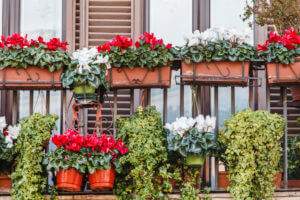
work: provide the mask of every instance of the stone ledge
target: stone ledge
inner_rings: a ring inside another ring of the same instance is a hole
[[[59,196],[58,200],[116,200],[116,196],[112,195],[101,195],[97,194],[93,195],[91,194],[86,195],[82,194],[84,195],[63,195]],[[274,200],[299,200],[300,198],[300,191],[286,191],[284,192],[276,192]],[[232,199],[229,193],[211,193],[210,195],[212,199],[213,200],[228,200]],[[178,194],[171,194],[169,196],[171,200],[178,200],[180,199]],[[11,200],[10,196],[2,194],[2,196],[0,196],[0,200]]]

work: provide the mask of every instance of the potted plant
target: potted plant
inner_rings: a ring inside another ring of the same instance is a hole
[[[87,169],[89,174],[88,177],[91,189],[94,190],[113,189],[115,178],[116,172],[120,172],[121,170],[119,162],[119,156],[126,154],[128,150],[124,143],[120,140],[115,140],[113,136],[109,136],[105,134],[103,134],[99,137],[95,134],[91,135],[87,135],[85,139],[88,150],[87,164]]]
[[[73,130],[67,130],[66,132],[60,135],[58,134],[53,136],[51,140],[56,145],[57,149],[54,151],[49,153],[47,157],[48,163],[48,170],[54,169],[56,174],[56,181],[57,189],[67,191],[79,191],[81,190],[83,175],[86,171],[86,167],[87,159],[85,154],[84,145],[84,137],[77,132]]]
[[[138,41],[136,41],[134,46],[131,38],[118,35],[111,41],[105,43],[98,47],[98,52],[109,54],[110,63],[112,67],[109,71],[107,78],[111,87],[114,88],[146,88],[144,87],[161,88],[170,87],[171,71],[170,63],[173,59],[173,56],[171,52],[172,44],[164,44],[162,39],[156,38],[153,33],[147,33],[147,32],[140,36]]]
[[[267,79],[269,85],[299,85],[300,83],[299,79],[300,73],[300,57],[296,57],[300,55],[300,35],[292,28],[291,28],[284,31],[284,32],[281,36],[275,32],[271,32],[267,41],[263,44],[258,45],[258,55],[267,62]],[[299,89],[291,86],[291,90],[294,100],[300,100]]]
[[[277,114],[271,114],[266,111],[252,111],[248,109],[234,115],[233,117],[225,121],[224,128],[219,132],[218,141],[224,149],[223,157],[228,171],[230,183],[229,191],[234,199],[245,199],[249,198],[254,199],[269,199],[273,198],[275,182],[280,184],[281,180],[280,175],[279,166],[281,155],[281,143],[280,141],[283,135],[285,122],[283,118]]]
[[[207,155],[211,153],[215,147],[215,137],[213,131],[214,130],[216,121],[214,117],[209,117],[208,115],[205,119],[202,115],[200,115],[194,119],[185,117],[177,118],[175,122],[171,123],[172,124],[167,123],[165,127],[167,131],[168,150],[179,153],[184,158],[187,165],[192,166],[201,166],[203,165]]]
[[[108,55],[104,56],[97,52],[97,48],[93,47],[94,48],[85,48],[77,50],[72,54],[71,60],[70,64],[61,77],[62,81],[63,87],[68,88],[72,88],[74,94],[81,95],[90,95],[95,93],[96,89],[100,88],[107,89],[106,73],[109,66],[108,59]]]
[[[67,46],[67,42],[62,42],[57,38],[53,38],[46,42],[41,36],[36,40],[28,40],[26,36],[24,38],[18,34],[13,34],[10,36],[2,36],[0,43],[0,88],[13,89],[61,89],[61,82],[60,78],[63,68],[68,65],[70,60],[67,51],[66,53]]]
[[[6,122],[5,117],[0,117],[0,191],[8,192],[11,189],[12,183],[10,176],[11,173],[13,168],[14,160],[14,148],[15,142],[19,134],[20,130],[20,126],[16,125],[16,126],[7,126]]]
[[[290,137],[288,141],[288,187],[291,188],[300,188],[300,137],[298,136],[294,136],[296,137]]]
[[[197,30],[189,36],[185,38],[187,44],[175,50],[175,54],[182,60],[181,73],[181,80],[183,83],[190,84],[197,83],[209,85],[239,85],[244,86],[248,84],[250,61],[255,59],[255,51],[254,47],[246,43],[249,35],[239,33],[235,30],[219,28],[211,28],[203,32]]]

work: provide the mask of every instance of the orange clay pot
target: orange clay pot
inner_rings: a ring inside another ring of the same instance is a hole
[[[171,81],[171,67],[169,66],[165,66],[161,67],[156,67],[152,69],[149,69],[145,67],[144,68],[140,67],[135,67],[131,68],[127,67],[112,67],[109,71],[108,76],[107,74],[107,79],[110,84],[111,88],[115,89],[122,88],[166,88],[170,87]]]
[[[273,63],[271,63],[267,64],[267,80],[269,85],[280,85],[278,86],[285,85],[300,85],[300,57],[298,57],[297,59],[296,57],[296,62],[288,65]]]
[[[22,68],[8,67],[1,70],[0,71],[0,89],[62,89],[61,79],[62,69],[51,72],[46,68],[42,68],[34,66],[33,66],[26,68]]]
[[[279,189],[281,187],[282,183],[282,172],[279,172],[275,174],[274,183],[276,189]]]
[[[1,175],[0,178],[0,191],[3,192],[8,192],[10,191],[12,187],[12,183],[11,178],[7,175]]]
[[[250,62],[239,62],[222,61],[218,62],[210,62],[192,63],[188,64],[182,61],[181,72],[182,77],[181,81],[186,84],[191,84],[196,83],[204,85],[229,85],[246,86],[248,83]]]
[[[229,177],[228,172],[224,171],[219,171],[218,176],[218,187],[223,189],[227,189],[229,185],[229,180],[228,175]]]
[[[61,170],[57,172],[56,178],[57,186],[58,190],[68,191],[75,192],[79,192],[81,189],[82,181],[83,177],[81,173],[77,170],[73,168],[72,168],[65,170]]]
[[[111,169],[107,170],[96,170],[93,174],[89,174],[89,178],[90,188],[93,190],[98,190],[113,189],[115,178],[115,171],[114,169]]]

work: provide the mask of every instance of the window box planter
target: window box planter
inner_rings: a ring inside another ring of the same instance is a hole
[[[0,175],[0,192],[9,192],[11,190],[12,184],[11,178],[7,175]]]
[[[82,181],[83,177],[81,173],[77,170],[73,168],[68,169],[64,170],[59,170],[57,173],[56,177],[57,185],[57,189],[59,190],[75,192],[79,192],[81,189]]]
[[[288,65],[286,65],[278,63],[268,63],[267,66],[267,77],[268,83],[270,86],[277,85],[300,85],[300,57],[298,57],[297,59],[296,57],[296,62]]]
[[[294,179],[296,180],[288,180],[288,188],[300,188],[300,180]]]
[[[150,69],[141,67],[136,67],[132,68],[126,67],[112,67],[109,71],[107,78],[111,87],[111,88],[115,89],[128,88],[166,88],[170,87],[171,81],[171,67],[169,66],[164,66],[162,67],[158,67]]]
[[[56,89],[60,89],[62,88],[61,79],[62,69],[51,72],[46,68],[42,68],[35,66],[29,66],[31,67],[23,68],[7,67],[1,70],[0,71],[0,89]]]
[[[113,169],[109,169],[107,170],[96,170],[94,173],[90,174],[89,173],[89,178],[90,188],[93,190],[98,190],[113,189],[115,178],[115,170]]]
[[[195,63],[187,64],[186,62],[182,62],[181,73],[181,81],[185,84],[191,84],[195,83],[203,85],[230,85],[245,86],[248,84],[249,74],[250,62],[238,62],[222,61],[217,62],[207,62]]]

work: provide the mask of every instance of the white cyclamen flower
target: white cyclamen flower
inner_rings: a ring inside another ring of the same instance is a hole
[[[12,139],[17,139],[18,136],[20,132],[21,127],[19,126],[21,125],[16,125],[14,126],[9,126],[7,131],[9,135]]]
[[[195,124],[195,120],[193,118],[181,117],[180,118],[176,118],[175,122],[171,123],[170,125],[168,122],[165,126],[165,128],[169,130],[173,133],[178,134],[181,136],[183,136],[186,132],[187,131],[192,128]]]
[[[77,60],[78,61],[77,72],[80,74],[82,74],[84,69],[85,70],[90,71],[90,64],[94,62],[97,55],[99,54],[96,48],[95,47],[89,48],[91,49],[85,48],[81,49],[74,52],[73,51],[72,58],[73,60]]]
[[[196,127],[198,131],[203,132],[213,132],[215,128],[216,124],[216,118],[214,117],[206,116],[205,119],[203,115],[200,115],[196,117],[195,122],[196,120],[196,124],[195,128]]]
[[[3,116],[1,117],[0,118],[0,131],[4,131],[2,130],[7,126],[6,122],[6,118]]]
[[[7,148],[12,148],[13,146],[13,140],[9,135],[5,137],[5,141]]]

